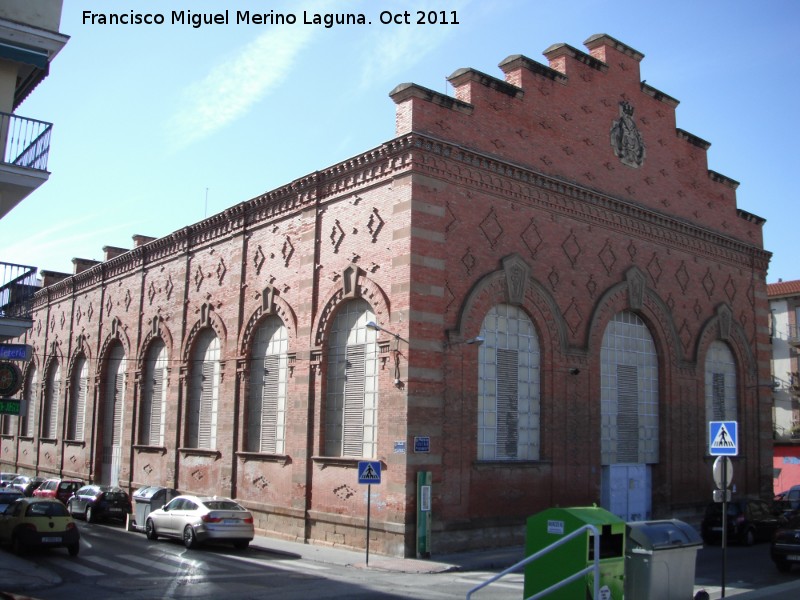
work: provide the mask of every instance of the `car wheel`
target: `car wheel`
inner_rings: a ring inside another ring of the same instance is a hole
[[[191,549],[196,548],[198,544],[196,535],[193,529],[189,524],[184,529],[183,536],[183,540],[184,544],[187,549]]]
[[[785,573],[790,571],[792,566],[790,562],[784,559],[774,559],[775,566],[779,572]]]
[[[86,522],[92,523],[96,521],[96,520],[93,509],[91,506],[87,506],[85,510],[85,518]]]
[[[248,548],[250,541],[248,540],[238,540],[233,543],[234,548],[235,548],[239,550],[245,550]]]
[[[70,556],[77,556],[79,553],[80,546],[78,541],[68,547],[68,552]]]
[[[145,529],[146,537],[150,540],[158,540],[158,534],[151,518],[146,521]]]

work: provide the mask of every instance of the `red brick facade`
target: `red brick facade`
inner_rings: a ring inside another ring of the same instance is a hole
[[[706,424],[704,362],[711,341],[724,340],[736,360],[740,435],[736,482],[740,492],[769,495],[772,476],[766,276],[769,254],[762,247],[761,219],[736,208],[736,182],[707,169],[705,142],[675,127],[675,100],[639,80],[640,53],[605,35],[587,39],[589,55],[564,44],[547,49],[548,67],[518,55],[502,61],[503,80],[469,69],[452,75],[455,98],[407,83],[390,94],[397,106],[397,137],[373,150],[293,182],[160,239],[137,238],[138,246],[43,289],[36,298],[34,326],[28,338],[40,384],[52,359],[62,366],[57,437],[6,435],[1,442],[4,468],[100,479],[105,365],[111,347],[121,343],[127,361],[120,485],[131,488],[161,484],[189,492],[232,495],[257,513],[257,527],[272,534],[321,543],[363,547],[367,491],[357,483],[355,459],[324,457],[326,349],[330,326],[342,304],[358,297],[368,302],[379,325],[402,339],[381,333],[376,459],[383,463],[383,481],[372,488],[372,549],[406,556],[415,554],[416,480],[418,471],[432,471],[433,551],[519,542],[525,517],[548,507],[600,503],[600,348],[607,323],[619,311],[632,311],[647,325],[658,355],[658,462],[652,466],[652,512],[655,517],[693,514],[710,499],[713,485]],[[487,312],[499,303],[517,306],[532,320],[540,346],[540,459],[531,461],[477,461],[477,346],[462,343],[479,334]],[[289,353],[285,452],[275,455],[243,451],[248,361],[254,327],[267,315],[278,315],[288,329]],[[184,448],[188,363],[197,334],[210,326],[221,342],[221,386],[215,450]],[[144,357],[154,338],[164,341],[169,355],[168,408],[164,446],[138,444],[138,406]],[[85,439],[64,439],[71,362],[83,352],[90,362]],[[430,452],[414,453],[414,437],[429,437]],[[36,393],[38,416],[46,389]]]

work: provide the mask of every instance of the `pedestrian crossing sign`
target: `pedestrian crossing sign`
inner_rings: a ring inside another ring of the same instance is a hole
[[[358,466],[358,484],[381,484],[381,463],[378,461],[359,461]]]
[[[713,421],[709,423],[709,454],[712,456],[738,456],[738,425],[737,421]]]

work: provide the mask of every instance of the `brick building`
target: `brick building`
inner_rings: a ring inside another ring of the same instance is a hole
[[[395,87],[396,137],[376,148],[311,174],[160,239],[136,236],[133,250],[108,248],[102,264],[76,260],[74,275],[46,274],[46,287],[35,297],[34,326],[26,341],[36,349],[23,387],[31,410],[2,441],[3,468],[73,475],[129,487],[159,484],[193,492],[231,495],[256,512],[258,529],[288,538],[363,547],[367,490],[356,481],[358,460],[380,460],[383,480],[371,490],[372,549],[399,556],[415,554],[418,472],[431,473],[432,549],[436,552],[519,542],[525,517],[550,506],[598,503],[627,519],[692,515],[712,497],[707,420],[736,419],[740,424],[736,487],[742,493],[768,495],[772,485],[768,331],[765,275],[770,255],[762,247],[762,219],[736,207],[736,182],[707,168],[707,142],[675,126],[676,100],[639,80],[641,53],[604,34],[586,40],[587,53],[562,43],[546,49],[547,66],[517,55],[500,62],[503,79],[465,68],[451,75],[454,98],[410,83]]]

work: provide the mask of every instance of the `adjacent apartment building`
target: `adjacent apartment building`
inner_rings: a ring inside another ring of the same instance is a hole
[[[47,170],[52,124],[17,112],[19,106],[48,75],[51,62],[68,41],[68,37],[59,32],[62,4],[61,0],[4,0],[0,5],[0,219],[48,180],[50,174]],[[39,284],[36,267],[0,261],[0,342],[18,338],[32,326],[31,299]],[[18,402],[2,403],[5,397],[14,395],[22,382],[21,361],[0,360],[0,402],[4,413],[0,413],[0,432],[10,435],[17,423]]]
[[[767,285],[771,322],[773,394],[774,400],[773,416],[775,445],[774,460],[774,491],[778,493],[800,483],[800,360],[798,352],[800,348],[800,280],[785,281],[780,281]]]
[[[642,53],[603,33],[585,40],[586,52],[561,42],[545,49],[546,65],[519,54],[501,61],[501,78],[468,68],[452,73],[453,97],[407,82],[389,93],[397,108],[395,138],[158,239],[136,235],[131,249],[107,247],[104,262],[76,260],[72,274],[45,273],[45,286],[34,298],[32,329],[22,338],[35,349],[22,393],[31,410],[13,433],[2,438],[2,468],[74,476],[130,488],[155,485],[236,498],[253,511],[261,532],[315,543],[363,547],[367,509],[359,465],[367,460],[381,463],[381,483],[371,486],[371,549],[397,557],[419,554],[417,508],[426,509],[433,552],[521,542],[525,517],[552,506],[599,504],[628,520],[695,515],[710,500],[713,484],[708,421],[738,420],[737,493],[768,496],[772,489],[772,416],[766,272],[770,256],[762,244],[763,219],[736,206],[737,181],[707,168],[708,142],[675,126],[676,99],[640,80]]]

